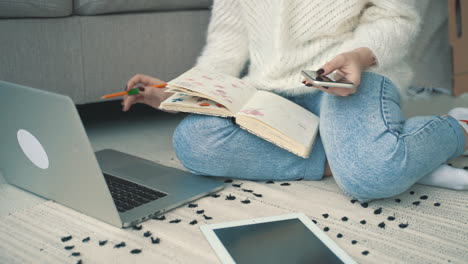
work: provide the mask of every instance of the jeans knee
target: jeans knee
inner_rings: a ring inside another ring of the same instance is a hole
[[[405,169],[390,162],[388,164],[375,162],[375,164],[364,164],[361,166],[348,166],[346,169],[338,170],[340,172],[334,174],[337,183],[343,191],[343,192],[352,197],[357,199],[361,202],[392,197],[401,193],[408,189],[413,183],[409,183],[408,180]]]
[[[176,128],[173,135],[173,144],[174,150],[178,159],[182,165],[195,174],[212,175],[223,176],[219,175],[219,171],[213,171],[212,166],[216,161],[216,145],[220,143],[218,139],[221,133],[219,132],[233,126],[230,120],[223,118],[191,114],[184,119]]]

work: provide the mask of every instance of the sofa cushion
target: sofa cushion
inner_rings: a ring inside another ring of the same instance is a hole
[[[73,6],[73,0],[0,0],[0,17],[5,18],[28,17],[61,17],[68,16],[72,14]]]
[[[183,0],[135,0],[131,1],[125,0],[74,0],[74,13],[81,15],[94,15],[112,13],[116,13],[150,11],[184,10],[189,9],[205,9],[212,5],[212,0],[189,0],[191,1]]]

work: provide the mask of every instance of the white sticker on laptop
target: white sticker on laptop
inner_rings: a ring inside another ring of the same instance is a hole
[[[33,164],[42,169],[47,169],[49,166],[49,161],[48,156],[45,150],[42,145],[36,137],[26,130],[20,129],[17,133],[17,139],[20,146],[23,152],[26,156]]]

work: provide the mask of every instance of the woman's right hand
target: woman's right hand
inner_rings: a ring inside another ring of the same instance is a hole
[[[122,102],[123,107],[122,111],[128,111],[133,104],[139,103],[143,103],[153,107],[157,109],[161,103],[163,101],[173,94],[163,92],[169,88],[160,88],[148,87],[154,85],[162,84],[165,82],[160,79],[145,75],[141,74],[136,74],[127,82],[126,90],[132,89],[136,87],[140,87],[138,95],[125,95]]]

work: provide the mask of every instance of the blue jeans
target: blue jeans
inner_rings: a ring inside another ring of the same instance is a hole
[[[318,90],[310,93],[292,96],[282,95],[320,117],[320,131],[309,158],[305,159],[297,156],[243,130],[229,119],[202,115],[189,115],[177,126],[173,139],[174,148],[178,158],[185,167],[195,174],[254,180],[292,180],[302,178],[306,180],[320,180],[323,176],[325,163],[327,159],[335,180],[345,194],[362,202],[395,196],[405,191],[420,179],[434,170],[449,159],[459,156],[464,152],[465,140],[463,129],[453,117],[444,116],[413,117],[405,121],[402,114],[398,90],[390,80],[378,74],[364,72],[357,94],[346,97],[334,96]]]

